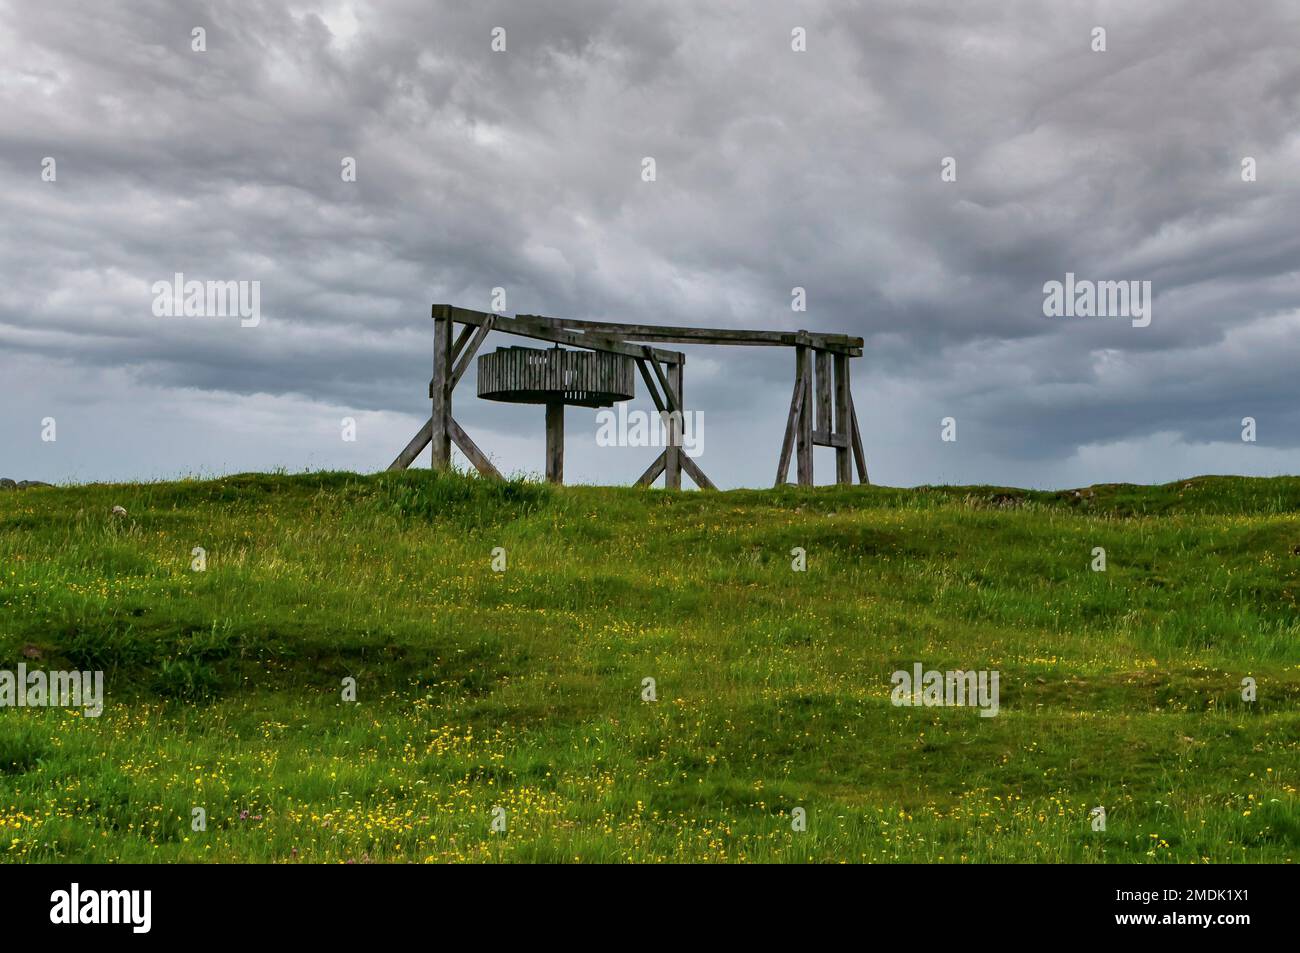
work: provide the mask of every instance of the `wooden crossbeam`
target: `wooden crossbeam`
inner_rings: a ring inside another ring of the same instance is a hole
[[[833,432],[822,430],[814,430],[812,434],[813,445],[848,449],[850,442],[849,434]]]
[[[721,344],[747,346],[794,346],[803,342],[822,350],[836,351],[843,350],[860,352],[864,344],[863,338],[848,335],[801,331],[797,332],[648,325],[613,322],[544,317],[539,315],[528,316],[544,320],[558,328],[583,330],[630,341],[687,344]]]
[[[643,355],[641,346],[610,337],[591,335],[556,327],[551,321],[530,315],[517,315],[513,317],[461,308],[449,305],[434,305],[435,318],[441,308],[454,321],[478,326],[490,319],[494,322],[496,330],[525,337],[592,350],[603,350],[635,358]],[[656,359],[670,363],[684,363],[686,357],[679,352],[654,349]]]

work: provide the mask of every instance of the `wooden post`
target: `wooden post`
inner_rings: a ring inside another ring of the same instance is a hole
[[[670,394],[664,394],[669,410],[667,425],[665,489],[681,490],[682,456],[682,417],[684,402],[682,391],[682,364],[674,362],[668,365],[667,376],[670,387],[677,399],[675,408]]]
[[[821,431],[828,435],[833,432],[832,403],[832,395],[831,352],[817,348],[814,352],[816,404],[816,417],[812,427],[814,431]]]
[[[796,380],[802,379],[804,388],[797,432],[796,465],[798,485],[805,487],[813,485],[813,446],[812,441],[813,409],[813,377],[810,348],[804,345],[797,345],[796,350],[797,367]]]
[[[546,477],[549,482],[559,484],[563,482],[564,426],[564,403],[560,401],[548,401],[546,405]]]
[[[431,438],[431,465],[434,470],[447,470],[450,465],[451,442],[449,434],[449,423],[451,416],[451,322],[446,306],[433,307],[434,337]]]
[[[834,433],[844,439],[835,445],[836,465],[836,483],[841,484],[852,484],[851,451],[850,446],[853,430],[851,416],[849,369],[849,355],[836,352],[834,356],[834,385],[835,397],[834,420]]]

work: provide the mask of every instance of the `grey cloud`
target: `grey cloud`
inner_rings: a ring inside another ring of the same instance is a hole
[[[64,3],[0,6],[0,365],[45,361],[50,401],[76,367],[124,372],[129,400],[164,401],[174,390],[246,397],[283,409],[310,402],[420,418],[428,375],[428,304],[445,300],[485,309],[493,286],[507,288],[509,310],[638,321],[838,330],[867,338],[854,381],[865,428],[891,457],[884,471],[903,483],[935,480],[936,411],[955,407],[983,460],[967,472],[1021,483],[1057,475],[1084,448],[1116,447],[1116,478],[1170,479],[1177,454],[1134,467],[1131,445],[1169,433],[1189,446],[1226,440],[1244,413],[1261,418],[1261,440],[1300,456],[1295,382],[1300,159],[1294,140],[1300,73],[1293,48],[1300,12],[1281,0],[1235,9],[1209,0],[1118,5],[1086,3],[695,4],[323,2],[289,8],[243,3]],[[691,352],[687,391],[737,431],[737,442],[778,443],[792,360],[784,351]],[[212,323],[161,323],[149,313],[149,284],[179,271],[196,278],[261,280],[266,323],[256,330]],[[1154,324],[1044,318],[1041,286],[1071,270],[1082,278],[1151,279],[1157,295]],[[457,414],[501,434],[532,435],[536,421],[473,401],[466,387]],[[727,466],[737,483],[770,481],[767,458]],[[809,313],[790,313],[790,288],[808,288]],[[809,30],[809,53],[789,51],[791,26]],[[507,28],[509,53],[489,52],[491,27]],[[939,181],[940,158],[958,158],[958,183]],[[191,27],[208,28],[208,53],[189,51]],[[43,155],[58,158],[58,183],[38,179]],[[1109,51],[1091,53],[1088,31],[1106,26]],[[658,159],[659,182],[639,181],[643,155]],[[1259,182],[1240,182],[1243,155],[1259,160]],[[358,159],[358,183],[340,181],[342,156]]]

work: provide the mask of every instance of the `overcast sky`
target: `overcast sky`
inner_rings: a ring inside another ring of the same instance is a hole
[[[375,2],[0,2],[0,477],[57,481],[139,479],[277,468],[382,470],[427,417],[433,301],[489,311],[493,287],[506,289],[508,312],[638,322],[847,332],[865,338],[864,357],[854,361],[854,394],[873,482],[1076,486],[1105,481],[1158,482],[1206,473],[1300,472],[1300,3],[1278,2],[755,2]],[[722,486],[771,484],[794,376],[789,349],[684,347],[687,406],[704,412],[703,468]],[[542,408],[477,401],[472,373],[456,392],[455,416],[505,472],[543,468]],[[1081,279],[1151,281],[1154,299],[1148,328],[1119,317],[1045,317],[1043,285],[1071,272]],[[261,319],[155,316],[153,285],[180,272],[188,279],[261,282]],[[572,482],[631,482],[655,451],[597,448],[594,411],[569,409],[566,474]],[[817,451],[818,482],[833,478],[833,451]],[[957,419],[957,441],[941,441],[941,418]],[[807,312],[791,311],[793,287],[806,288]],[[357,420],[356,442],[342,440],[342,418]],[[1257,420],[1257,442],[1241,440],[1246,416]],[[942,181],[943,158],[956,159],[956,181]],[[806,30],[806,53],[791,49],[794,28]],[[343,158],[356,159],[356,182],[343,181]],[[656,159],[656,181],[642,181],[645,156]],[[505,52],[492,51],[495,27],[505,29]],[[194,51],[193,29],[206,30],[206,51]],[[44,419],[55,418],[55,441],[42,440]]]

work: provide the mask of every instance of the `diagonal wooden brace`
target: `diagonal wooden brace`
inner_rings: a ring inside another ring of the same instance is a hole
[[[499,480],[504,479],[488,458],[452,417],[448,426],[448,436],[483,476]],[[432,438],[432,416],[421,428],[387,470],[400,470],[408,468],[430,442]]]

